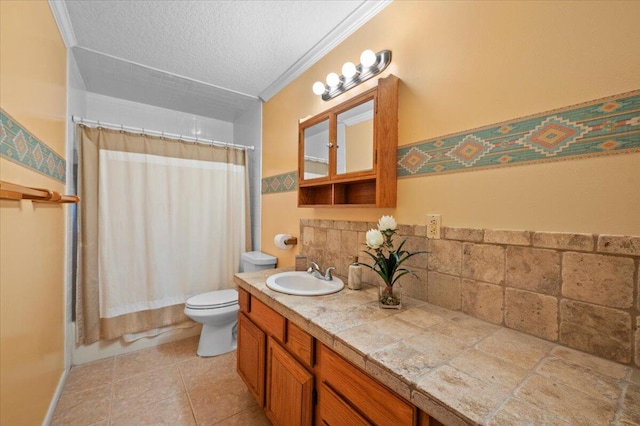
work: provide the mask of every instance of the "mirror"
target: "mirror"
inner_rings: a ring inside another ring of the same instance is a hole
[[[303,167],[304,179],[311,179],[329,176],[329,120],[328,118],[318,123],[304,129],[304,162]]]
[[[374,134],[374,99],[371,100],[351,108],[337,115],[337,130],[336,173],[341,174],[362,171],[373,170]]]

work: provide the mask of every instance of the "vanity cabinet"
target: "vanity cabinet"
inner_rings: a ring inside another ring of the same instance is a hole
[[[361,426],[370,425],[443,426],[432,418],[349,362],[243,289],[239,288],[240,308],[238,327],[237,371],[273,424],[283,426],[307,426],[314,425],[337,426],[348,425]]]
[[[395,207],[397,187],[398,93],[398,78],[392,75],[379,79],[378,86],[299,124],[298,207],[352,206],[369,207]]]
[[[263,407],[272,424],[282,426],[303,426],[312,424],[314,387],[313,364],[313,338],[295,325],[257,299],[253,298],[244,289],[239,289],[238,339],[237,354],[237,371],[259,404]]]

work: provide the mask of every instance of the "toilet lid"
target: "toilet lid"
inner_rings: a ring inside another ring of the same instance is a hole
[[[238,292],[234,289],[229,289],[225,290],[221,290],[209,292],[194,296],[190,298],[186,301],[186,306],[190,308],[198,309],[221,308],[234,305],[238,303]]]

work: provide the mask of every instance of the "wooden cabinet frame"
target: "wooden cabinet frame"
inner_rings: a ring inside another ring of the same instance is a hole
[[[258,403],[261,407],[265,407],[265,368],[266,334],[255,325],[243,312],[238,313],[238,342],[237,371]]]
[[[379,79],[378,86],[299,124],[298,161],[298,207],[352,206],[357,207],[396,207],[397,194],[398,90],[399,79],[390,74],[388,77]],[[373,163],[372,170],[361,171],[338,174],[336,170],[337,158],[337,115],[370,100],[374,100]],[[304,130],[325,120],[329,120],[329,163],[327,176],[310,179],[304,179]]]

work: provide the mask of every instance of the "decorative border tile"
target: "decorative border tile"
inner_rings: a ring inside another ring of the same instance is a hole
[[[276,176],[266,177],[262,179],[262,188],[261,190],[262,194],[277,193],[282,192],[295,191],[297,188],[297,171],[293,171],[288,173],[277,175]]]
[[[629,92],[542,113],[398,147],[397,173],[399,178],[441,174],[527,164],[604,156],[640,153],[640,90]],[[294,172],[262,179],[262,194],[296,190],[298,173]]]
[[[0,156],[8,160],[54,179],[65,184],[66,178],[66,160],[59,155],[44,143],[38,139],[9,115],[4,110],[0,108]]]
[[[398,151],[398,177],[413,177],[534,163],[625,154],[640,153],[640,89],[630,92],[483,127],[423,141],[400,147]]]

